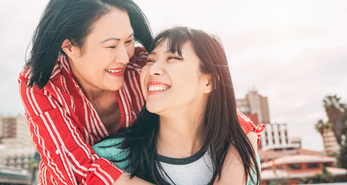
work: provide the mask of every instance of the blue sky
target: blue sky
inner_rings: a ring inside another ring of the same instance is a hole
[[[284,1],[264,0],[260,1],[252,0],[237,1],[233,0],[202,0],[198,1],[190,0],[177,0],[173,1],[159,0],[135,0],[147,15],[155,34],[164,29],[174,26],[187,26],[205,30],[220,37],[224,44],[228,59],[237,97],[242,98],[251,89],[255,88],[262,96],[268,96],[271,121],[278,123],[288,123],[289,135],[302,137],[303,148],[315,150],[323,150],[322,138],[314,129],[314,124],[320,119],[327,120],[322,104],[323,97],[335,94],[341,97],[343,102],[347,102],[347,1],[341,0],[296,0]],[[24,114],[18,91],[17,77],[26,60],[25,52],[29,45],[31,37],[43,10],[49,0],[0,0],[0,87],[0,115],[9,115]]]

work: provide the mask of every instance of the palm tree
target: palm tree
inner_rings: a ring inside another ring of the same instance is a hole
[[[321,135],[323,137],[325,130],[329,129],[330,128],[328,124],[329,123],[324,123],[322,119],[321,119],[315,124],[315,128]]]
[[[332,130],[336,138],[336,139],[340,146],[341,144],[341,138],[344,125],[343,120],[343,115],[345,106],[340,101],[341,98],[340,98],[335,95],[333,96],[326,96],[323,101],[323,105],[324,107],[330,123],[332,123]]]

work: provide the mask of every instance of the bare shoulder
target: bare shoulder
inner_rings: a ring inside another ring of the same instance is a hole
[[[246,134],[253,147],[256,153],[257,150],[257,147],[258,137],[256,133],[252,131],[250,131],[250,132]]]

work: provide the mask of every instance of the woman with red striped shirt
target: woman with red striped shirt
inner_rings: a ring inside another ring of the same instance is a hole
[[[51,0],[48,4],[34,34],[31,55],[19,77],[20,94],[22,99],[29,128],[38,151],[42,159],[40,166],[39,178],[40,184],[149,184],[138,178],[131,178],[111,162],[98,156],[91,147],[98,141],[122,128],[130,126],[136,118],[144,104],[139,83],[139,76],[141,68],[145,65],[147,54],[146,50],[152,42],[151,32],[146,18],[138,6],[131,0]],[[242,127],[246,130],[252,129],[252,123],[245,119],[240,119]],[[145,47],[139,48],[134,46],[135,39]]]

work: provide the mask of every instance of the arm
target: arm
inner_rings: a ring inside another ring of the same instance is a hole
[[[117,167],[107,160],[103,158],[99,158],[92,148],[85,140],[80,129],[73,118],[69,114],[70,109],[65,109],[61,102],[65,100],[59,89],[50,84],[50,88],[55,88],[56,94],[51,94],[55,91],[50,91],[45,89],[39,90],[36,88],[27,87],[26,80],[23,76],[19,79],[20,93],[25,110],[30,132],[42,159],[40,181],[45,182],[50,181],[56,184],[113,184],[116,179],[122,174],[122,170]]]
[[[125,169],[126,172],[123,173],[116,181],[113,185],[133,185],[131,184],[138,185],[148,185],[153,184],[148,182],[137,177],[130,178],[131,169],[126,169],[126,167],[129,163],[128,161],[116,162],[117,161],[121,160],[128,156],[126,150],[122,149],[117,146],[116,145],[120,144],[123,140],[123,138],[112,138],[114,139],[110,139],[104,140],[98,143],[93,146],[94,151],[101,157],[105,158],[111,161],[113,161],[114,164],[123,169]]]
[[[236,185],[242,185],[246,184],[245,180],[245,176],[243,164],[237,149],[230,145],[227,155],[222,168],[221,177],[219,181],[215,180],[214,185],[227,185],[231,184]],[[254,151],[257,152],[257,143],[258,137],[256,133],[254,132],[250,132],[246,135],[252,144]]]
[[[113,185],[153,185],[153,184],[143,180],[137,177],[131,178],[130,179],[130,174],[126,172],[124,172],[117,180]]]

